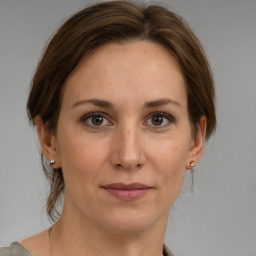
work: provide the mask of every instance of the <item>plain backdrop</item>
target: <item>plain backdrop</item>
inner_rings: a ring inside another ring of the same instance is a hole
[[[256,101],[256,0],[171,0],[161,2],[185,18],[202,42],[212,67],[216,83],[218,127],[215,135],[207,144],[204,156],[195,170],[195,192],[182,192],[171,211],[165,242],[177,256],[256,256]],[[7,245],[11,242],[29,236],[49,227],[49,223],[43,207],[45,202],[48,186],[42,174],[40,162],[39,149],[34,129],[28,125],[25,108],[30,81],[46,41],[62,23],[64,19],[83,7],[96,1],[68,0],[0,0],[0,245]]]

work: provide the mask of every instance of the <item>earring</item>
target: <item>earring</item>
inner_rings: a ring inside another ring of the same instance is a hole
[[[192,160],[190,163],[190,167],[193,167],[191,168],[195,167],[195,161]]]
[[[55,160],[51,160],[50,163],[51,165],[55,164]]]

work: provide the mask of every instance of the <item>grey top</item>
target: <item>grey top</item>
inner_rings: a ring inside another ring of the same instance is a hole
[[[31,253],[26,249],[19,243],[18,242],[14,242],[9,246],[11,247],[4,247],[0,248],[0,256],[33,256],[33,254]],[[163,255],[166,256],[174,256],[164,244],[163,251]]]
[[[33,256],[33,254],[31,253],[23,247],[20,243],[16,242],[14,242],[9,246],[11,247],[4,247],[0,248],[0,256]]]

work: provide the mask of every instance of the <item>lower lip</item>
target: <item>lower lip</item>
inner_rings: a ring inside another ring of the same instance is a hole
[[[150,191],[151,188],[140,189],[124,190],[117,189],[113,189],[103,188],[112,195],[122,200],[124,200],[128,201],[137,199],[141,197],[146,194],[146,193]]]

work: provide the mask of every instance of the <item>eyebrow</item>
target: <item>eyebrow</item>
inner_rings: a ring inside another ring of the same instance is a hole
[[[182,107],[180,103],[176,101],[169,98],[163,98],[158,100],[146,102],[144,105],[145,108],[149,108],[156,107],[169,104],[173,104],[181,108],[182,110]]]
[[[145,102],[143,108],[150,108],[157,107],[170,104],[176,105],[182,109],[182,107],[180,103],[169,98],[163,98],[161,99],[157,99],[159,100]],[[72,105],[72,107],[75,107],[82,104],[89,103],[93,104],[94,105],[105,108],[114,108],[114,105],[108,101],[97,99],[86,99],[77,102]]]
[[[72,107],[74,107],[82,104],[89,103],[90,103],[97,106],[105,108],[113,108],[113,104],[109,102],[104,100],[94,99],[84,99],[86,100],[82,100],[77,102],[72,105]]]

